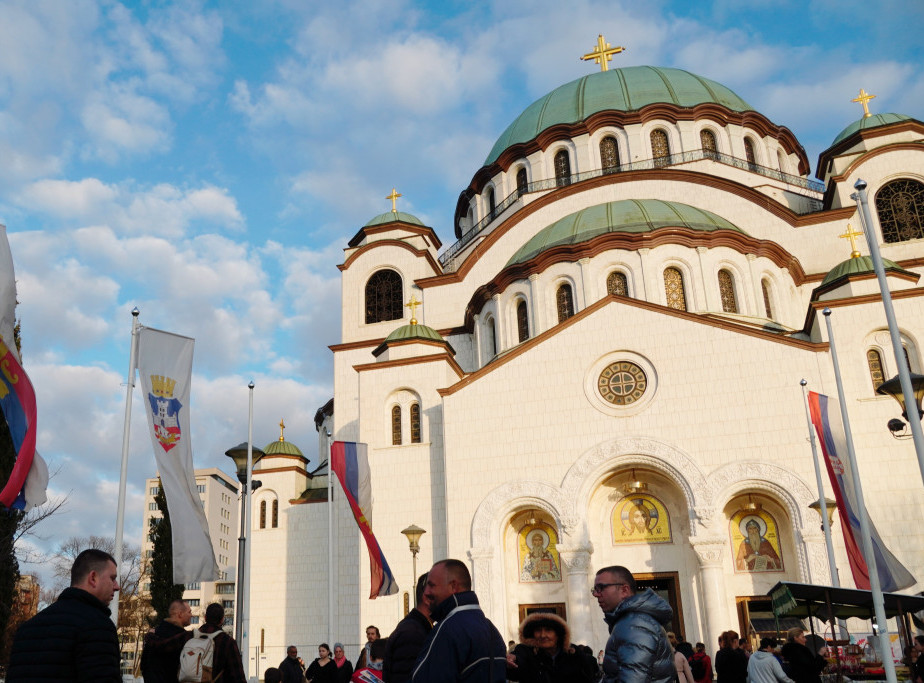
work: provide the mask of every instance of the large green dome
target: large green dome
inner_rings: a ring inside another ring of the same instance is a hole
[[[389,211],[373,218],[366,223],[363,227],[368,227],[400,221],[405,223],[424,226],[423,222],[415,216],[408,213],[397,211]]]
[[[567,216],[544,228],[519,249],[508,262],[507,266],[524,262],[553,247],[583,243],[603,234],[616,232],[641,233],[669,227],[679,227],[708,232],[723,229],[746,234],[744,231],[725,219],[711,212],[682,203],[649,199],[639,200],[623,200],[592,206]]]
[[[647,66],[635,66],[593,73],[563,85],[531,104],[503,133],[493,147],[485,162],[486,166],[496,161],[503,151],[515,144],[529,142],[545,129],[558,124],[569,124],[584,120],[594,113],[610,110],[633,111],[654,103],[666,103],[684,107],[692,107],[705,103],[715,103],[737,112],[752,110],[751,106],[728,88],[716,82],[679,69]]]
[[[860,130],[865,130],[903,121],[911,120],[911,117],[899,114],[891,113],[885,113],[883,114],[875,114],[865,117],[853,122],[842,130],[830,145],[832,147],[856,132]]]

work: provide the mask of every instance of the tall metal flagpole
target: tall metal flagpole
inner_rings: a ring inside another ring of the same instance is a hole
[[[331,439],[332,433],[325,429],[327,445],[328,465],[328,555],[329,553],[328,572],[328,643],[334,640],[333,634],[334,580],[333,541],[333,526],[332,519],[333,515],[332,484],[334,475],[332,470],[331,455],[332,442]]]
[[[840,588],[839,577],[835,561],[832,537],[825,501],[823,482],[815,440],[813,426],[811,422],[806,390],[807,381],[803,378],[800,382],[802,389],[803,399],[808,430],[808,437],[811,447],[819,499],[819,509],[821,516],[827,551],[831,585]]]
[[[881,658],[888,683],[897,683],[897,678],[891,651],[891,642],[884,607],[884,601],[871,536],[870,525],[865,505],[857,464],[848,415],[844,401],[844,393],[830,317],[831,309],[826,307],[823,311],[826,324],[845,436],[849,464],[856,497],[857,508],[856,512],[859,518],[863,548],[863,553],[867,566],[879,640]]]
[[[133,392],[135,377],[138,332],[139,326],[138,318],[141,313],[136,306],[131,312],[133,317],[130,350],[129,370],[126,385],[126,399],[124,419],[121,467],[115,536],[115,545],[114,554],[120,570],[122,561],[124,519],[130,434],[130,426]],[[117,591],[113,597],[115,607],[110,614],[115,625],[118,626],[118,606],[121,591]]]
[[[872,220],[868,205],[866,190],[868,184],[859,178],[853,187],[858,191],[850,196],[857,204],[862,226],[873,263],[880,289],[900,382],[905,401],[906,412],[923,481],[924,479],[924,432],[922,432],[921,418],[917,411],[917,402],[914,397],[914,392],[911,382],[910,373],[905,356],[882,260],[879,250],[877,234],[872,230]]]
[[[242,654],[245,671],[249,677],[249,619],[250,593],[251,539],[252,480],[253,458],[253,410],[254,382],[250,381],[248,385],[249,393],[247,464],[245,518],[246,522],[245,547],[245,553],[242,584],[238,599],[243,601],[242,618],[241,640],[239,647]]]

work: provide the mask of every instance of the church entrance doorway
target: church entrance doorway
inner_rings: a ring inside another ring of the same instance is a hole
[[[677,572],[660,572],[656,573],[640,573],[634,574],[638,590],[649,588],[670,604],[673,611],[673,615],[669,630],[673,631],[678,638],[685,637],[682,606],[679,584],[679,577]]]

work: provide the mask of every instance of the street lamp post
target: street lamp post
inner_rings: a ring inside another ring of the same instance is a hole
[[[252,452],[252,463],[256,463],[265,454],[261,449],[252,447],[247,441],[242,443],[226,451],[226,455],[234,461],[238,480],[241,484],[241,525],[238,548],[238,563],[236,575],[237,593],[236,603],[235,636],[238,643],[242,642],[243,634],[243,611],[247,590],[243,569],[246,556],[246,513],[248,470],[248,451]],[[251,485],[253,490],[257,489],[263,484],[258,480],[252,480]],[[242,650],[242,654],[246,656],[246,652]]]
[[[410,551],[412,555],[412,575],[411,590],[414,595],[414,606],[417,607],[416,592],[417,573],[416,566],[416,561],[417,555],[420,549],[419,540],[426,531],[413,524],[400,532],[409,540]]]

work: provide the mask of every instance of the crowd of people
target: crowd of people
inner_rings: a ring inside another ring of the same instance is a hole
[[[416,584],[416,606],[385,639],[374,625],[366,629],[367,641],[354,665],[346,657],[342,643],[319,644],[317,658],[308,666],[291,644],[282,663],[263,673],[265,683],[412,683],[472,682],[507,683],[712,683],[714,674],[716,683],[819,683],[827,661],[825,648],[814,649],[801,628],[790,629],[782,646],[773,638],[763,638],[755,652],[733,631],[722,632],[714,659],[709,658],[704,642],[694,646],[666,629],[674,617],[670,605],[649,588],[640,590],[630,570],[618,565],[598,570],[591,591],[609,628],[609,639],[596,658],[588,646],[573,643],[567,621],[547,611],[528,614],[519,627],[519,642],[506,647],[499,632],[480,608],[467,566],[457,559],[439,560]],[[71,570],[71,584],[56,601],[20,627],[13,641],[7,683],[85,681],[113,683],[121,681],[119,644],[108,606],[119,586],[116,560],[101,550],[87,550],[78,555]],[[189,630],[193,612],[183,599],[170,603],[165,619],[146,635],[140,664],[145,683],[202,681],[246,683],[238,643],[222,629],[225,609],[218,603],[207,606],[204,626]],[[924,683],[924,636],[918,636],[906,657],[913,683]]]

